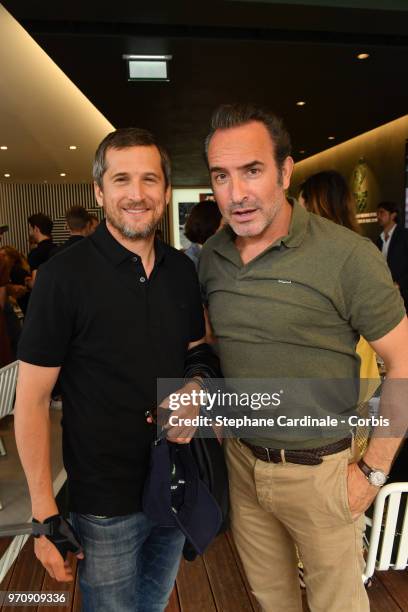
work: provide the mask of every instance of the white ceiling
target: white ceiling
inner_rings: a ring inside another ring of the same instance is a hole
[[[114,129],[111,123],[102,115],[7,11],[0,4],[0,146],[6,145],[8,150],[0,150],[0,181],[23,182],[89,182],[91,178],[91,164],[96,147],[105,135]],[[78,150],[70,150],[69,145],[76,145]],[[60,172],[66,172],[66,177],[60,177]],[[4,177],[5,172],[11,175],[8,179]]]

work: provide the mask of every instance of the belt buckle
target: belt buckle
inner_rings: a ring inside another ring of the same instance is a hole
[[[276,463],[274,464],[281,463],[282,461],[282,459],[276,459],[271,455],[270,451],[271,449],[267,447],[261,447],[265,450],[266,454],[266,459],[268,463]]]

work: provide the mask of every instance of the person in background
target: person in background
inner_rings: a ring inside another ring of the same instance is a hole
[[[64,243],[53,250],[51,254],[53,256],[58,254],[70,247],[79,242],[84,238],[90,234],[89,230],[91,222],[90,216],[85,207],[77,205],[70,208],[66,213],[66,224],[70,234],[70,236]]]
[[[16,357],[17,346],[21,331],[21,322],[22,314],[16,298],[24,298],[27,294],[27,288],[23,285],[17,284],[13,284],[12,279],[12,271],[15,254],[20,255],[16,249],[9,247],[2,247],[0,253],[8,274],[6,289],[6,298],[2,307],[5,325],[6,325],[7,333],[11,350],[12,360]],[[19,282],[24,282],[20,274],[18,277]],[[26,270],[26,276],[29,277],[29,272]]]
[[[100,222],[100,221],[96,214],[90,213],[89,215],[88,234],[89,235],[93,234]]]
[[[17,285],[25,285],[25,279],[30,273],[30,267],[28,263],[27,258],[19,251],[14,247],[9,245],[5,245],[0,247],[1,252],[7,257],[11,265],[10,274],[10,283]]]
[[[38,246],[29,252],[28,257],[28,261],[32,275],[30,281],[26,282],[31,289],[34,283],[38,268],[49,259],[55,247],[51,237],[53,227],[53,223],[50,217],[42,213],[37,213],[32,215],[28,218],[30,239]]]
[[[9,228],[8,225],[4,224],[1,224],[0,227],[0,244],[1,246],[2,238],[3,234],[7,232]]]
[[[0,368],[5,366],[12,362],[13,359],[10,342],[7,329],[6,320],[4,312],[7,302],[7,286],[10,272],[8,261],[4,255],[4,253],[0,253]]]
[[[26,279],[30,277],[30,269],[26,257],[15,248],[11,246],[6,245],[0,248],[0,252],[6,257],[10,265],[10,274],[9,283],[7,286],[8,295],[15,299],[23,314],[25,314],[28,305],[29,295],[29,291],[26,285]]]
[[[187,219],[184,230],[185,235],[191,244],[184,252],[194,263],[197,270],[202,246],[212,235],[216,233],[220,226],[222,216],[216,203],[212,200],[204,200],[193,207]]]
[[[301,185],[299,195],[299,203],[303,205],[308,211],[328,219],[353,231],[359,234],[361,233],[355,214],[355,203],[350,189],[341,174],[334,170],[330,170],[317,173],[311,176]]]
[[[12,362],[13,361],[11,350],[10,341],[7,330],[6,319],[4,313],[8,298],[7,291],[7,285],[9,281],[10,271],[10,264],[4,253],[0,251],[0,368]],[[8,225],[0,225],[0,245],[1,243],[3,234],[8,231]]]
[[[388,263],[394,282],[399,288],[402,297],[404,301],[406,311],[408,312],[408,230],[401,225],[398,221],[399,210],[397,205],[392,202],[385,201],[378,204],[377,211],[377,218],[382,231],[376,242],[377,247],[381,250]]]

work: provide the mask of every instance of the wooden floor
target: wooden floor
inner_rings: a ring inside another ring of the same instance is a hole
[[[182,562],[176,584],[168,607],[167,612],[252,612],[260,610],[251,593],[233,543],[229,535],[222,535],[215,541],[204,556],[192,563]],[[29,612],[46,612],[50,610],[57,612],[80,612],[80,594],[77,580],[71,584],[63,585],[50,579],[34,556],[32,538],[30,538],[0,586],[0,590],[19,591],[70,591],[70,607],[19,606],[17,609]],[[377,574],[369,593],[371,612],[408,612],[408,572],[389,571]],[[0,557],[8,544],[8,540],[4,538],[0,542]],[[12,612],[16,609],[8,606],[0,607],[1,612]],[[304,612],[309,609],[304,601]],[[283,609],[276,612],[285,612]]]

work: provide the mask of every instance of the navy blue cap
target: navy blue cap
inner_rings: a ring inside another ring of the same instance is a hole
[[[196,463],[188,444],[177,444],[169,442],[164,438],[153,443],[151,453],[149,473],[145,482],[143,497],[143,510],[147,517],[160,526],[167,527],[179,527],[197,553],[202,554],[218,533],[222,522],[222,514],[218,504],[200,477]]]

